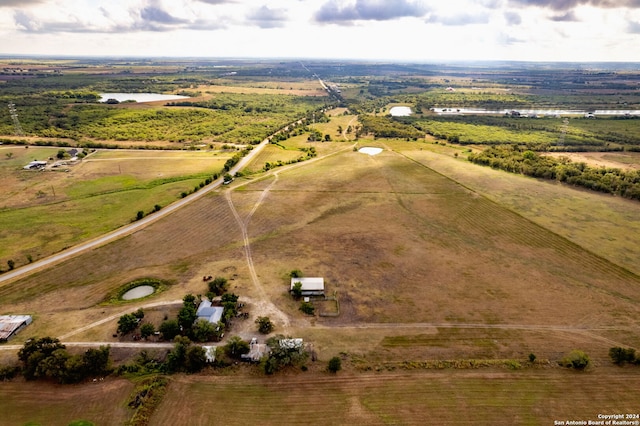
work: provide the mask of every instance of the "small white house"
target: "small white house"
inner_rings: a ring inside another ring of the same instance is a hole
[[[302,277],[298,278],[291,278],[291,285],[290,290],[293,291],[294,287],[298,281],[302,285],[301,289],[302,293],[302,296],[324,296],[325,289],[324,286],[324,279],[321,277]]]

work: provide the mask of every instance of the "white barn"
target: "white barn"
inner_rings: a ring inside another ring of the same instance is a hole
[[[324,286],[324,279],[321,277],[303,277],[299,278],[291,278],[291,285],[290,290],[293,291],[295,284],[299,282],[301,283],[302,296],[324,296],[325,289]]]

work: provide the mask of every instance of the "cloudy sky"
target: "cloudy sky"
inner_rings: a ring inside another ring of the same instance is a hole
[[[237,57],[322,58],[430,61],[449,60],[605,61],[640,61],[640,0],[108,0],[0,0],[0,54],[32,54],[79,55]]]

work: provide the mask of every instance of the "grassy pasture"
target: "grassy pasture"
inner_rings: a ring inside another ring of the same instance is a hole
[[[369,323],[461,323],[604,327],[634,330],[640,296],[637,276],[535,223],[489,199],[413,161],[389,151],[373,157],[350,151],[325,159],[283,171],[249,224],[252,252],[257,271],[269,297],[294,318],[300,315],[286,293],[286,272],[294,268],[325,277],[330,292],[337,289],[340,299],[341,317],[317,320],[327,326]],[[212,195],[129,237],[66,262],[45,273],[28,278],[0,288],[0,302],[17,311],[33,305],[34,299],[70,301],[47,309],[52,318],[66,310],[97,304],[110,289],[146,273],[185,283],[175,289],[193,288],[200,294],[199,271],[234,266],[240,275],[234,285],[251,292],[238,239],[238,230],[223,197]],[[232,195],[241,212],[248,212],[270,180],[253,180]],[[576,192],[570,188],[562,188],[565,198]],[[69,295],[83,293],[82,302]],[[624,228],[625,221],[610,225]],[[176,297],[170,291],[161,297]],[[81,265],[91,265],[89,272]]]
[[[249,82],[242,84],[237,80],[221,81],[215,85],[204,85],[198,86],[197,90],[204,94],[203,98],[214,96],[219,93],[267,94],[281,94],[303,96],[327,96],[327,93],[319,85],[317,81],[285,82]]]
[[[640,225],[636,219],[639,207],[637,202],[616,197],[573,188],[552,182],[543,181],[472,165],[461,159],[453,159],[453,152],[460,152],[455,148],[427,144],[419,145],[409,145],[402,143],[403,154],[455,180],[513,211],[592,252],[628,269],[640,275],[640,244],[635,236],[640,232]],[[433,149],[438,150],[446,155],[434,154]],[[608,158],[615,154],[602,154]]]
[[[126,405],[128,397],[135,386],[127,380],[110,378],[102,382],[73,385],[56,385],[39,382],[31,382],[15,381],[8,383],[0,383],[0,412],[2,412],[2,423],[8,425],[36,424],[38,425],[65,426],[76,420],[88,420],[97,425],[123,425],[130,417],[132,412]]]
[[[241,425],[256,422],[269,425],[284,424],[326,424],[328,418],[335,424],[405,424],[409,425],[428,424],[450,425],[469,424],[553,424],[553,420],[597,420],[597,414],[608,412],[637,412],[636,402],[640,395],[635,385],[637,372],[630,376],[611,374],[576,374],[569,372],[507,372],[485,371],[443,372],[361,374],[338,373],[337,377],[327,374],[292,374],[282,377],[182,377],[172,381],[165,399],[152,418],[152,423],[160,425],[179,424],[203,425],[220,423]]]
[[[125,150],[99,151],[90,155],[79,164],[67,167],[68,173],[60,171],[24,171],[21,166],[34,158],[47,158],[57,153],[57,148],[4,148],[0,151],[14,153],[13,157],[0,161],[0,174],[3,178],[6,194],[0,214],[0,231],[4,241],[0,249],[0,260],[4,265],[8,259],[12,259],[19,265],[26,262],[26,256],[30,255],[34,260],[114,229],[131,221],[139,210],[150,212],[156,204],[164,207],[176,200],[183,191],[190,191],[202,181],[221,170],[229,154],[224,152],[181,151],[177,152],[157,151],[133,151]]]
[[[565,416],[589,418],[604,410],[633,409],[630,405],[639,397],[627,372],[608,367],[606,350],[615,343],[629,345],[638,342],[637,323],[640,279],[594,248],[587,250],[558,230],[545,226],[512,208],[515,194],[526,191],[531,210],[541,211],[554,201],[566,223],[573,217],[577,228],[581,212],[565,209],[564,199],[581,196],[584,192],[556,185],[553,198],[546,198],[540,182],[508,175],[480,168],[453,157],[456,148],[400,140],[371,143],[403,151],[409,158],[388,150],[374,157],[351,151],[282,171],[248,224],[256,270],[269,298],[293,319],[292,329],[284,330],[313,342],[323,359],[343,350],[373,365],[430,359],[507,358],[525,359],[530,351],[553,362],[573,348],[584,349],[597,362],[594,371],[580,376],[557,368],[511,372],[506,370],[401,372],[328,376],[283,375],[273,378],[192,376],[174,381],[153,421],[217,423],[221,415],[230,423],[227,407],[233,407],[240,425],[257,416],[265,423],[321,423],[329,410],[340,422],[421,423],[435,418],[438,424],[460,424],[460,412],[486,423],[514,422],[537,424]],[[240,235],[224,196],[212,194],[141,231],[43,272],[0,288],[0,305],[14,312],[38,309],[36,320],[19,338],[67,332],[114,309],[98,305],[109,291],[137,277],[151,275],[176,280],[177,284],[152,300],[179,299],[185,292],[202,293],[202,274],[237,275],[231,290],[255,298],[240,243]],[[305,319],[287,294],[287,272],[297,267],[310,276],[325,276],[329,291],[337,290],[342,314],[337,318]],[[232,201],[244,218],[273,179],[249,179],[241,190],[232,190]],[[591,194],[580,202],[593,207],[589,214],[603,222],[612,219],[601,194]],[[631,208],[630,215],[611,222],[608,232],[594,226],[589,232],[602,238],[614,230],[621,236],[636,219]],[[483,324],[488,326],[521,325],[523,329],[417,327],[415,323]],[[100,328],[82,338],[104,337],[110,331]],[[553,326],[583,328],[575,331],[553,330]],[[500,197],[482,195],[495,190]]]

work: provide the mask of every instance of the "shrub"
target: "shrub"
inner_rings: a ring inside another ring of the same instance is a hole
[[[626,362],[632,363],[636,363],[638,361],[636,357],[635,349],[631,348],[613,347],[609,349],[609,355],[613,362],[618,365],[622,365]]]
[[[560,365],[569,368],[573,368],[577,370],[583,370],[589,365],[590,361],[589,357],[582,351],[578,350],[573,350],[559,362]]]
[[[305,302],[303,301],[300,306],[299,310],[308,315],[314,315],[315,309],[315,308],[311,302]]]
[[[341,370],[341,360],[339,357],[335,356],[334,357],[330,359],[327,366],[327,370],[332,373],[336,373]]]
[[[263,316],[265,317],[258,317],[255,322],[258,326],[258,331],[263,334],[268,334],[272,332],[274,327],[273,323],[271,322],[269,317]]]

